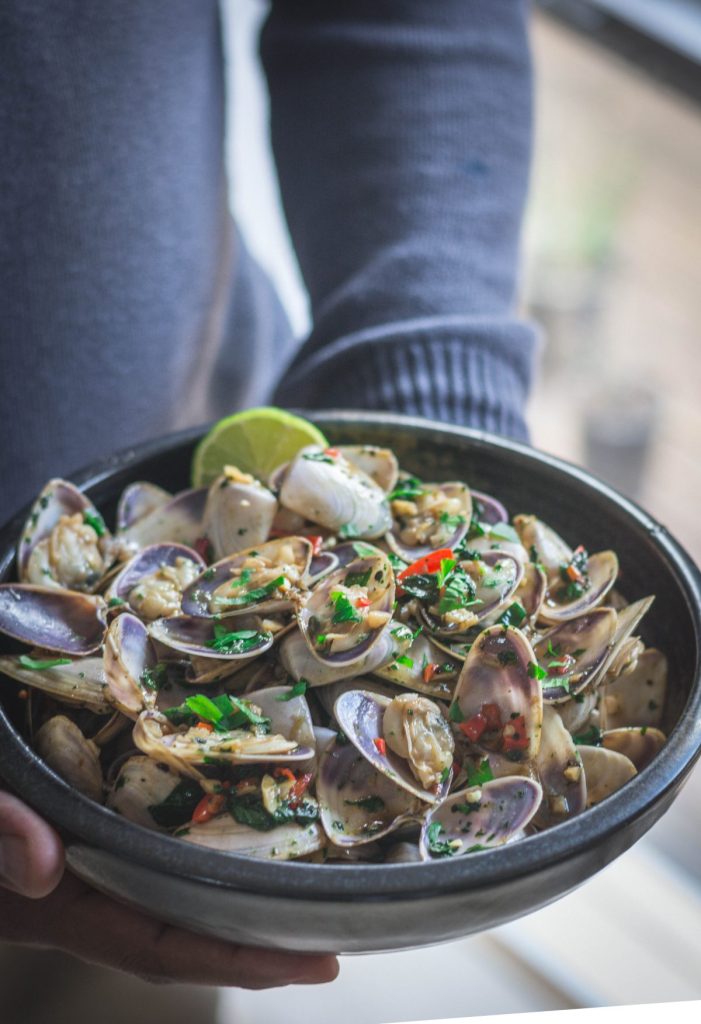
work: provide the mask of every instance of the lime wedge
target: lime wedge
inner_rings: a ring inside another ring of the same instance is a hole
[[[233,465],[265,482],[276,467],[289,460],[302,448],[313,443],[328,447],[327,439],[311,422],[275,407],[260,407],[236,413],[217,422],[199,444],[194,454],[192,466],[192,482],[194,487],[207,486],[222,473],[224,465]]]

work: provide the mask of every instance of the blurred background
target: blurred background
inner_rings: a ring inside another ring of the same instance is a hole
[[[524,240],[523,306],[542,327],[546,338],[529,417],[534,445],[588,467],[642,504],[701,561],[701,271],[701,0],[542,0],[534,10],[533,45],[537,76],[537,127],[532,187]],[[542,912],[488,934],[428,951],[343,960],[340,980],[322,989],[262,993],[224,992],[220,999],[220,1024],[252,1024],[304,1016],[306,1024],[397,1021],[479,1014],[701,998],[701,771],[697,771],[668,815],[633,850],[582,889]],[[266,94],[255,56],[257,30],[266,10],[262,0],[227,0],[224,6],[233,81],[229,149],[235,214],[254,253],[275,279],[297,333],[304,334],[309,322],[306,299],[284,224],[266,134]]]

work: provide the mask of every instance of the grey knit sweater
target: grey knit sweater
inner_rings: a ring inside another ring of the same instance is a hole
[[[522,0],[273,0],[260,44],[270,91],[273,145],[289,227],[311,300],[313,329],[304,343],[295,342],[275,291],[245,249],[228,212],[223,140],[224,84],[219,15],[216,0],[81,0],[5,0],[0,7],[0,333],[0,521],[30,498],[49,475],[68,474],[82,463],[129,444],[263,400],[299,407],[350,407],[415,412],[520,437],[534,349],[532,330],[514,315],[518,236],[528,175],[532,88]]]

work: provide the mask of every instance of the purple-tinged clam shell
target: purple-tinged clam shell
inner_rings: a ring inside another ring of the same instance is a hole
[[[177,570],[182,569],[190,571],[182,573],[187,582],[193,567],[197,576],[206,568],[206,563],[196,551],[184,545],[171,543],[162,543],[147,546],[134,556],[120,571],[112,581],[104,596],[108,602],[119,603],[123,602],[136,614],[142,614],[143,610],[139,601],[134,599],[134,591],[141,583],[157,584],[159,575],[163,575],[164,568],[171,570],[169,581],[162,581],[170,584],[162,602],[156,603],[174,605],[177,600],[178,608],[160,610],[160,614],[145,616],[149,618],[163,617],[169,614],[176,614],[179,610],[178,591],[182,592]]]
[[[384,738],[383,721],[385,713],[392,702],[389,698],[358,689],[345,692],[337,699],[334,709],[334,715],[342,731],[369,763],[393,782],[421,800],[433,804],[445,799],[450,787],[451,773],[432,790],[425,789],[415,777],[407,760],[390,749]]]
[[[371,672],[381,673],[382,667],[393,663],[403,649],[392,635],[391,627],[383,632],[378,642],[371,647],[363,657],[354,663],[350,670],[346,663],[336,665],[321,661],[311,652],[306,640],[298,630],[291,631],[280,644],[279,658],[286,671],[296,680],[305,679],[311,687],[321,687],[349,677],[349,670],[355,677]]]
[[[173,495],[169,492],[158,486],[145,481],[137,481],[127,486],[122,493],[118,503],[116,519],[116,527],[118,531],[126,530],[138,521],[157,509],[162,507],[172,500]]]
[[[223,660],[234,660],[255,658],[267,650],[273,645],[273,634],[261,628],[260,619],[256,617],[238,618],[225,627],[227,634],[236,634],[236,638],[228,645],[215,645],[217,638],[217,627],[225,628],[217,620],[185,616],[175,616],[170,618],[158,620],[150,624],[149,631],[152,638],[165,646],[188,655]]]
[[[542,797],[542,787],[533,780],[519,776],[510,776],[501,778],[451,794],[444,802],[429,812],[422,828],[420,842],[421,855],[424,860],[481,852],[504,844],[523,830],[532,819],[540,804]]]
[[[31,646],[76,656],[90,654],[101,646],[105,630],[107,605],[102,597],[59,589],[51,589],[29,584],[0,584],[0,631]]]
[[[549,703],[563,702],[579,694],[586,688],[602,678],[602,671],[615,639],[618,618],[615,612],[608,608],[597,608],[579,615],[548,630],[534,645],[534,652],[539,665],[549,674],[543,681],[543,700]]]
[[[156,700],[157,683],[152,674],[157,664],[157,657],[146,626],[134,615],[125,612],[113,620],[106,634],[104,648],[104,669],[107,686],[106,695],[122,713],[134,719],[146,708],[154,708]]]
[[[377,770],[352,744],[335,742],[321,755],[316,787],[322,826],[331,842],[338,847],[352,847],[379,839],[408,822],[420,818],[426,807],[416,796],[396,784],[385,772]]]
[[[598,606],[612,587],[617,578],[619,569],[618,559],[614,551],[602,551],[589,556],[587,564],[588,585],[581,595],[570,600],[560,600],[559,595],[566,586],[561,580],[549,586],[539,612],[539,617],[543,622],[553,624],[566,621],[575,616]]]
[[[17,558],[18,574],[21,581],[26,581],[28,563],[32,552],[39,542],[48,538],[61,517],[95,510],[89,499],[70,482],[57,478],[49,481],[35,501],[21,535],[18,545]]]
[[[471,489],[473,508],[473,515],[483,524],[494,525],[504,522],[508,522],[508,513],[504,505],[491,495]]]
[[[537,566],[528,561],[524,566],[524,574],[514,596],[521,604],[526,612],[528,619],[535,622],[545,597],[547,582],[544,572]]]
[[[555,710],[547,705],[544,709],[540,748],[535,760],[535,769],[543,791],[543,800],[533,822],[542,829],[557,824],[583,811],[586,806],[586,780],[575,743]]]
[[[135,553],[146,546],[167,542],[183,544],[192,547],[203,534],[203,516],[208,492],[206,488],[200,488],[183,491],[176,495],[168,502],[155,508],[115,536],[123,552]]]
[[[324,578],[296,614],[299,627],[313,655],[322,662],[335,667],[350,666],[361,661],[379,641],[391,621],[395,592],[394,574],[387,556],[379,555],[374,558],[359,558]],[[362,600],[370,603],[361,606],[357,602]]]
[[[183,592],[182,609],[185,615],[213,619],[240,617],[249,613],[284,611],[290,609],[296,588],[307,573],[311,557],[312,543],[305,537],[288,537],[270,541],[259,546],[227,557],[205,569]],[[274,593],[260,595],[261,587],[255,576],[261,573],[268,577],[272,572],[274,577],[285,576],[291,596],[280,596]]]
[[[493,622],[502,613],[515,597],[516,592],[523,577],[524,567],[523,563],[513,556],[501,550],[492,550],[484,553],[480,560],[462,563],[475,586],[475,605],[467,610],[473,617],[464,625],[447,623],[437,619],[425,608],[421,607],[421,617],[429,632],[434,636],[448,638],[460,636],[479,623]]]
[[[465,538],[469,527],[472,510],[471,494],[467,485],[461,482],[427,483],[421,485],[424,494],[433,494],[456,511],[444,512],[440,504],[436,504],[423,510],[420,498],[416,501],[393,500],[392,505],[393,524],[385,537],[386,543],[396,555],[410,563],[440,548],[454,548]],[[422,539],[413,539],[414,533]]]
[[[660,751],[666,742],[666,735],[657,728],[643,726],[642,728],[634,727],[625,727],[608,730],[602,733],[601,744],[604,749],[625,755],[634,765],[637,771],[642,771]]]
[[[451,721],[458,723],[470,720],[482,713],[485,705],[494,705],[498,708],[502,725],[499,729],[485,730],[479,739],[479,748],[498,753],[507,753],[513,761],[532,760],[539,749],[543,710],[541,685],[532,668],[536,659],[528,640],[518,629],[496,625],[486,628],[475,641],[467,657],[458,680],[450,713]],[[518,722],[518,735],[514,734],[514,722],[522,718],[524,723]]]
[[[424,634],[415,635],[408,650],[402,652],[400,660],[394,659],[380,667],[371,670],[374,674],[399,686],[413,690],[435,699],[451,701],[461,666],[460,662],[448,656]],[[432,671],[426,672],[430,666]]]

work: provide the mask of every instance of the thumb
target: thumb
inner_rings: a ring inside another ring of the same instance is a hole
[[[47,895],[58,885],[64,870],[64,851],[56,831],[28,807],[16,798],[5,792],[0,792],[0,886],[30,898],[41,898]]]

